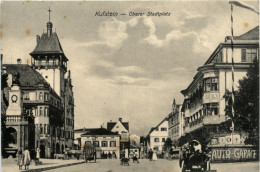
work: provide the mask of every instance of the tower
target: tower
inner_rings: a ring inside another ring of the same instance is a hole
[[[33,68],[35,68],[38,72],[42,74],[42,75],[59,96],[63,97],[64,95],[64,76],[67,71],[67,62],[68,60],[64,53],[59,40],[57,33],[52,31],[53,25],[51,21],[50,20],[50,15],[51,11],[50,9],[48,10],[49,14],[49,20],[47,23],[47,33],[43,33],[42,36],[37,35],[36,38],[36,44],[37,42],[35,49],[30,53],[31,57],[31,64]]]

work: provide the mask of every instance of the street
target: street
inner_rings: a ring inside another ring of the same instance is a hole
[[[121,166],[119,160],[108,160],[98,159],[96,163],[93,162],[81,164],[73,166],[61,168],[53,170],[51,171],[60,172],[72,172],[70,171],[78,172],[82,171],[101,172],[123,172],[121,171],[128,172],[132,171],[137,172],[180,172],[181,170],[178,164],[178,160],[174,160],[170,161],[168,160],[160,159],[156,161],[150,161],[146,159],[139,159],[140,163],[132,163],[132,161],[130,161],[130,165],[128,166]],[[212,169],[217,171],[218,172],[254,172],[258,171],[259,167],[258,161],[256,162],[252,162],[230,163],[224,163],[212,164]]]

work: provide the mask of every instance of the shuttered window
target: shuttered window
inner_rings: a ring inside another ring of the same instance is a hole
[[[241,49],[242,53],[241,51],[242,58],[241,56],[242,59],[241,60],[242,62],[246,62],[246,49]]]

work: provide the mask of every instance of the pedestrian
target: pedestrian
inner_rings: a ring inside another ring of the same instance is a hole
[[[29,169],[30,162],[31,158],[30,157],[30,153],[27,147],[25,147],[24,156],[24,161],[25,169]]]
[[[40,157],[40,153],[41,151],[39,147],[38,147],[36,151],[36,160],[39,161]]]
[[[139,163],[139,161],[137,157],[135,152],[133,152],[133,164],[135,161]]]
[[[49,146],[48,145],[47,152],[47,158],[51,158],[51,151]]]
[[[152,160],[156,161],[157,159],[157,154],[155,148],[152,156]]]
[[[150,160],[151,161],[152,160],[153,152],[151,148],[148,153],[148,157]]]
[[[21,150],[19,150],[17,154],[17,165],[19,166],[19,170],[22,170],[22,166],[24,165],[24,156]]]
[[[112,155],[110,151],[108,154],[109,159],[112,159]]]
[[[68,153],[66,149],[64,149],[64,159],[67,160],[68,158]]]

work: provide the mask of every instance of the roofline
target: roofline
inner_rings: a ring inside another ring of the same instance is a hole
[[[42,83],[44,86],[48,86],[43,88],[46,88],[43,90],[50,90],[50,92],[51,92],[57,97],[55,98],[61,99],[60,97],[56,92],[50,85],[42,75],[38,72],[31,66],[27,64],[2,64],[2,66],[8,65],[12,65],[16,66],[21,65],[30,67],[34,73],[38,73],[42,78],[42,79],[46,82]],[[21,89],[27,89],[34,90],[39,89],[37,90],[41,89],[36,87],[39,87],[40,84],[33,86],[27,86],[29,87],[25,86],[20,86]],[[30,88],[33,87],[35,88]]]
[[[112,136],[120,137],[120,135],[118,134],[113,134],[109,135],[105,134],[107,135],[103,135],[95,134],[96,135],[90,134],[92,135],[84,134],[79,135],[82,136],[86,136],[91,137],[91,136],[93,137],[98,136],[102,137],[106,136],[108,136],[112,137],[110,136],[114,137]]]
[[[168,115],[156,127],[153,127],[151,128],[152,130],[149,133],[148,135],[150,135],[154,131],[154,129],[156,129],[159,125],[161,125],[165,120],[168,120]],[[154,128],[153,130],[152,128]]]
[[[225,43],[220,43],[210,56],[202,66],[198,67],[197,72],[193,78],[193,80],[188,86],[186,89],[182,90],[181,91],[181,92],[184,96],[188,90],[192,87],[194,83],[201,73],[200,69],[204,67],[206,66],[204,65],[209,65],[209,62],[215,57],[217,53],[219,53],[220,50],[222,50],[222,48],[227,47],[231,47],[231,43],[223,42]],[[252,47],[256,47],[259,46],[259,42],[248,43],[244,42],[246,43],[236,43],[234,44],[234,48],[248,46],[248,45],[252,45]],[[247,39],[246,41],[248,41]]]

